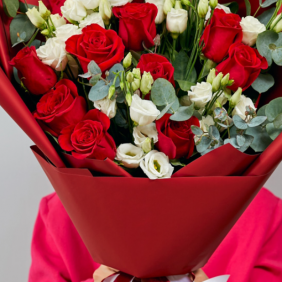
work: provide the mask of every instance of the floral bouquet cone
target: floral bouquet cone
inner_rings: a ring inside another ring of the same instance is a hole
[[[282,28],[282,1],[277,1],[276,7],[271,7],[272,1],[265,1],[260,8],[267,10],[259,16],[242,18],[235,12],[245,10],[243,2],[221,5],[214,1],[170,1],[163,8],[150,3],[124,3],[118,6],[115,1],[101,0],[97,8],[90,0],[80,5],[74,0],[68,0],[55,8],[62,13],[54,15],[40,0],[38,8],[4,0],[1,4],[1,16],[0,35],[0,59],[4,71],[0,70],[2,84],[0,104],[35,143],[32,150],[54,188],[94,260],[139,278],[149,278],[184,274],[203,267],[281,161],[282,123],[282,82],[277,78],[281,72],[280,39]],[[247,15],[252,11],[258,15],[263,11],[247,5]],[[28,29],[22,30],[22,22],[27,22]],[[42,44],[42,35],[46,37],[46,44]]]

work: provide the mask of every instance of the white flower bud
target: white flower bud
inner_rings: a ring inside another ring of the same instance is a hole
[[[141,79],[141,73],[140,68],[135,68],[132,70],[132,74],[133,73],[135,78],[140,79]]]
[[[51,12],[50,12],[42,1],[38,1],[39,7],[39,12],[41,16],[44,20],[47,20],[48,18],[51,14]]]
[[[188,91],[188,95],[192,103],[193,102],[194,102],[196,107],[200,109],[205,107],[206,104],[211,100],[212,96],[212,88],[211,84],[206,82],[201,82],[203,83],[197,83],[197,85],[191,87],[191,91]]]
[[[173,7],[173,5],[172,0],[165,0],[164,3],[164,5],[163,10],[165,15],[166,15],[170,12]]]
[[[232,96],[229,101],[230,106],[233,108],[238,104],[241,98],[242,90],[243,89],[239,87],[237,90]]]
[[[152,85],[154,81],[152,75],[148,72],[144,71],[143,75],[142,76],[140,89],[143,95],[145,95],[149,93],[151,91]]]
[[[141,80],[139,79],[134,78],[134,81],[132,83],[132,88],[133,92],[134,92],[139,89],[141,84]]]
[[[271,30],[272,28],[275,32],[280,33],[282,30],[282,18],[277,24],[278,19],[280,18],[281,14],[279,14],[279,16],[278,14],[274,20],[271,25]]]
[[[145,157],[142,161],[141,160],[140,166],[144,173],[151,179],[170,178],[172,174],[174,169],[172,165],[169,163],[169,159],[168,158],[164,153],[156,151],[157,150],[151,150]]]
[[[121,144],[117,149],[116,160],[120,161],[125,167],[130,168],[137,168],[139,165],[144,155],[144,153],[142,149],[133,145],[129,143],[125,143],[127,144]]]
[[[157,118],[160,113],[155,104],[151,101],[147,100],[143,100],[136,94],[135,93],[132,97],[132,102],[130,108],[130,115],[131,119],[139,125],[141,126],[150,124],[151,123]]]
[[[99,8],[99,12],[105,24],[105,25],[109,25],[112,14],[111,6],[108,0],[100,0]]]
[[[94,107],[98,109],[103,113],[107,115],[109,118],[110,119],[114,118],[116,114],[117,108],[116,99],[108,99],[108,97],[103,98],[105,99],[98,100],[94,102]]]
[[[229,73],[227,74],[222,78],[221,82],[221,86],[223,87],[227,86],[229,82],[230,74]]]
[[[143,152],[147,154],[148,153],[152,150],[152,140],[148,137],[147,137],[144,142],[143,141],[141,148],[142,146],[142,150],[145,151]]]
[[[210,0],[209,3],[210,7],[213,9],[215,9],[216,8],[218,4],[218,0]]]
[[[258,35],[266,30],[266,29],[265,25],[261,23],[258,19],[252,16],[246,16],[248,17],[243,17],[240,23],[243,33],[243,37],[242,42],[247,45],[250,46],[251,46],[255,45]]]
[[[177,0],[176,2],[175,0],[175,7],[173,8],[178,9],[182,9],[182,6],[181,1]]]
[[[208,0],[200,0],[198,6],[198,13],[201,19],[202,17],[203,19],[205,18],[209,8]]]
[[[134,76],[132,72],[128,72],[127,77],[126,75],[126,80],[130,83],[132,83],[134,80]]]
[[[31,10],[30,7],[26,13],[26,14],[34,26],[42,30],[45,29],[46,25],[46,21],[43,19],[38,11],[34,6]]]
[[[212,86],[212,91],[214,92],[218,91],[221,85],[221,81],[223,77],[223,74],[221,73],[219,73],[213,81]]]
[[[131,66],[132,62],[132,55],[130,51],[126,56],[123,61],[123,67],[126,69]]]
[[[166,26],[168,31],[176,38],[177,38],[177,36],[185,31],[187,27],[188,13],[186,10],[182,9],[176,9],[172,8],[170,12],[167,15],[167,19]]]
[[[93,10],[99,7],[99,4],[100,0],[79,0],[83,5],[86,9]]]
[[[211,69],[207,78],[207,82],[211,84],[212,84],[214,79],[215,79],[216,75],[216,70],[215,69]]]
[[[95,13],[92,13],[82,20],[80,22],[79,26],[81,29],[89,25],[93,24],[97,24],[103,28],[105,28],[105,26],[103,20],[101,16],[98,12],[93,12]]]

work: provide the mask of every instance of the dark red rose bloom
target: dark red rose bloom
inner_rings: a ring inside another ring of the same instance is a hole
[[[222,72],[224,75],[230,72],[230,79],[234,79],[234,84],[229,88],[235,92],[240,86],[244,90],[248,88],[256,79],[260,73],[262,69],[268,69],[268,64],[266,59],[260,55],[257,49],[252,48],[243,44],[244,43],[237,43],[239,44],[234,44],[230,47],[229,52],[229,56],[226,60],[219,64],[216,68],[218,72]]]
[[[159,78],[163,78],[169,81],[175,86],[174,77],[174,68],[170,62],[164,57],[160,55],[156,54],[153,54],[149,53],[151,54],[146,54],[142,55],[139,62],[136,68],[140,68],[142,75],[144,71],[149,72],[150,72],[154,80],[158,79]]]
[[[82,67],[84,72],[87,72],[87,67],[90,61],[94,60],[99,66],[102,71],[103,72],[110,69],[114,65],[121,62],[124,57],[124,52],[125,48],[123,44],[121,39],[114,30],[107,30],[101,27],[97,24],[92,24],[82,29],[82,34],[73,36],[69,38],[66,42],[66,50],[77,57]]]
[[[194,135],[191,130],[191,125],[200,126],[199,120],[193,116],[188,121],[178,122],[170,120],[171,114],[165,114],[162,118],[156,121],[156,126],[158,133],[158,142],[156,146],[158,150],[166,154],[169,158],[169,159],[188,158],[192,155],[195,146],[194,139]]]
[[[46,65],[41,62],[37,55],[36,50],[34,46],[30,47],[26,47],[20,50],[15,57],[11,60],[10,64],[15,67],[18,71],[19,78],[22,80],[26,88],[33,94],[37,95],[41,95],[49,91],[55,85],[57,81],[57,77],[55,73],[51,67]]]
[[[49,132],[55,136],[58,136],[61,130],[67,126],[78,123],[83,118],[87,111],[86,103],[84,98],[78,95],[77,89],[75,84],[71,81],[67,79],[62,79],[56,84],[54,89],[44,95],[37,104],[37,109],[34,113],[34,117],[39,121],[41,126],[43,125],[44,129]]]
[[[213,16],[209,25],[205,29],[201,39],[204,43],[202,51],[205,56],[209,59],[217,63],[219,63],[227,56],[229,48],[233,43],[242,41],[242,35],[243,37],[242,29],[240,25],[241,20],[240,16],[233,13],[227,14],[221,9],[215,9]]]
[[[80,122],[75,125],[71,125],[63,129],[58,139],[58,141],[62,149],[66,151],[71,152],[73,156],[79,159],[90,158],[102,160],[108,158],[114,160],[116,153],[116,146],[114,141],[110,134],[106,131],[110,128],[110,119],[104,114],[97,109],[89,111]]]
[[[147,3],[142,4],[136,3],[127,3],[126,5],[118,7],[114,7],[113,10],[114,15],[119,19],[119,36],[121,37],[126,48],[128,50],[140,51],[144,49],[142,43],[143,41],[147,48],[154,46],[154,39],[156,35],[156,30],[155,19],[157,15],[158,11],[157,7],[153,4]]]

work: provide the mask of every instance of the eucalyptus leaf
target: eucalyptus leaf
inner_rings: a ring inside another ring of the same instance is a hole
[[[176,113],[171,116],[170,115],[170,120],[177,121],[185,121],[191,118],[193,114],[194,110],[194,106],[193,104],[190,106],[179,107],[179,108]]]
[[[269,102],[265,109],[265,115],[266,115],[269,122],[273,122],[278,115],[282,113],[282,97],[279,97]]]
[[[246,140],[244,136],[242,135],[237,135],[236,140],[238,144],[240,147],[243,146]]]
[[[282,125],[282,113],[278,115],[275,119],[273,123],[274,127],[276,128],[280,128]]]
[[[251,5],[249,0],[243,0],[245,1],[246,10],[246,14],[248,17],[251,13]]]
[[[280,66],[282,66],[282,47],[280,47],[276,48],[275,50],[273,50],[272,54],[272,58],[275,63]]]
[[[116,75],[114,74],[122,71],[124,71],[124,69],[122,65],[120,64],[115,64],[109,71],[109,77],[108,75],[107,80],[111,81],[111,83],[114,79]],[[116,83],[116,87],[119,86],[120,83],[119,78],[117,78]]]
[[[40,47],[41,43],[41,41],[36,39],[33,41],[32,40],[31,46],[33,46],[37,49]]]
[[[178,110],[180,106],[179,100],[177,97],[172,104],[168,111],[168,113],[173,114]]]
[[[220,138],[220,134],[216,126],[212,125],[210,126],[209,127],[209,133],[210,137],[212,137],[214,139],[219,140]]]
[[[158,115],[157,120],[161,119],[168,111],[173,104],[175,102],[173,102],[169,104],[164,107],[160,112],[159,117]]]
[[[271,66],[272,62],[272,51],[270,48],[271,44],[275,44],[279,37],[277,33],[271,30],[266,30],[258,35],[256,43],[257,48],[260,54],[267,59],[268,65],[269,66]]]
[[[3,0],[3,3],[8,16],[13,18],[16,17],[18,9],[19,9],[19,0]]]
[[[277,0],[265,0],[264,2],[259,5],[263,8],[264,8],[268,7],[273,4],[277,2]]]
[[[196,126],[192,125],[191,128],[191,129],[194,135],[195,134],[196,136],[200,136],[204,133],[202,129]]]
[[[267,119],[267,117],[265,116],[258,116],[254,118],[248,123],[249,128],[250,127],[256,127],[264,123]]]
[[[194,110],[193,116],[195,116],[199,121],[202,120],[202,115],[196,110]]]
[[[254,137],[254,139],[251,145],[251,148],[256,152],[263,152],[269,145],[272,141],[272,140],[269,136],[266,130],[266,128],[259,126],[257,127],[249,128],[247,129],[246,134],[250,135]]]
[[[100,100],[106,97],[108,94],[110,86],[109,84],[105,84],[105,82],[101,80],[99,81],[98,81],[96,85],[91,88],[89,94],[89,100],[94,101]]]
[[[161,78],[158,78],[154,83],[151,90],[151,99],[154,103],[157,106],[161,106],[170,104],[175,101],[176,97],[175,90],[173,86],[170,82],[165,79]]]
[[[273,123],[270,123],[266,125],[266,130],[269,136],[272,140],[274,140],[279,136],[282,131],[282,127],[278,128],[275,128]]]
[[[93,86],[98,82],[101,77],[101,74],[97,74],[97,75],[92,76],[90,80],[89,79],[89,83]]]
[[[20,80],[18,75],[18,71],[14,66],[13,68],[13,74],[15,79],[18,84],[21,84],[21,80]]]
[[[196,148],[199,153],[201,153],[207,150],[211,144],[212,142],[212,140],[206,136],[203,136],[201,139],[200,145],[199,143],[196,147]]]
[[[86,79],[91,77],[92,76],[91,73],[87,72],[87,73],[77,75],[82,78],[86,78]]]
[[[96,62],[92,60],[88,65],[87,68],[88,68],[88,72],[93,75],[103,74],[102,73],[102,72],[100,68]]]
[[[24,32],[26,32],[26,37],[24,41],[26,42],[31,38],[34,33],[36,29],[36,27],[32,24],[27,16],[23,14],[19,14],[11,21],[10,28],[10,33],[11,41],[12,45],[16,43],[18,38],[17,33],[21,34]]]
[[[251,87],[259,93],[263,93],[267,91],[273,86],[275,82],[273,76],[270,74],[263,74],[261,73],[253,83]]]
[[[224,140],[224,144],[231,144],[234,148],[239,149],[240,147],[238,145],[235,137],[233,137],[229,139],[230,138],[228,138]]]
[[[245,130],[248,128],[248,124],[238,115],[234,115],[233,120],[234,124],[238,129]]]
[[[254,137],[250,135],[244,134],[245,141],[244,145],[239,148],[239,151],[244,152],[250,147],[254,139]]]
[[[275,7],[268,9],[262,13],[262,14],[257,17],[257,18],[260,22],[266,26],[269,21],[274,13],[275,11]]]

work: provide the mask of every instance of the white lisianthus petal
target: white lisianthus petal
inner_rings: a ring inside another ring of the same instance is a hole
[[[172,165],[169,162],[169,158],[163,153],[156,150],[151,150],[145,157],[142,161],[141,160],[140,166],[143,171],[150,179],[171,178],[174,169]]]
[[[212,96],[212,86],[210,83],[206,82],[201,82],[203,83],[197,83],[197,85],[191,87],[191,91],[188,91],[188,95],[191,101],[195,103],[195,106],[201,109],[202,108],[211,100]]]
[[[97,8],[98,6],[99,8],[99,4],[100,0],[80,0],[80,1],[85,8],[91,10],[93,10]]]
[[[81,29],[89,25],[93,24],[97,24],[104,28],[105,28],[105,26],[103,20],[101,16],[98,12],[94,12],[96,13],[93,13],[89,15],[84,19],[80,22],[79,26]]]
[[[117,109],[116,100],[117,99],[110,100],[112,99],[108,99],[108,97],[105,97],[105,98],[94,102],[94,107],[100,110],[105,114],[111,119],[111,118],[115,117]]]
[[[61,26],[66,24],[66,20],[58,14],[52,14],[50,15],[51,21],[50,19],[50,24],[53,24],[56,29]]]
[[[200,122],[200,127],[204,132],[208,132],[208,127],[212,125],[216,125],[215,124],[213,117],[209,115],[205,116],[207,117],[202,117],[202,120]]]
[[[87,16],[87,12],[85,7],[83,5],[80,0],[66,0],[61,8],[62,15],[67,19],[70,21],[75,21],[80,22],[83,18]]]
[[[39,47],[36,51],[39,58],[43,63],[50,66],[57,71],[61,71],[64,70],[68,61],[67,54],[65,48],[65,43],[61,42],[61,41],[54,37],[55,38],[50,38],[47,40],[45,45]]]
[[[265,25],[261,23],[258,19],[252,16],[246,16],[248,17],[243,17],[240,23],[243,33],[243,37],[242,42],[247,45],[249,46],[253,46],[256,42],[258,35],[259,34],[265,31],[266,29]]]
[[[113,7],[118,6],[122,6],[128,3],[132,2],[132,0],[109,0],[110,5]]]
[[[158,9],[158,13],[156,18],[155,21],[156,24],[159,24],[163,22],[165,18],[164,10],[163,9],[165,0],[145,0],[146,3],[150,3],[155,4]]]
[[[63,42],[66,42],[67,39],[74,35],[80,34],[82,33],[81,29],[79,29],[76,25],[70,24],[66,24],[61,26],[56,29],[55,34],[57,39]]]
[[[228,14],[232,12],[231,11],[230,8],[224,5],[218,4],[215,9],[219,9],[224,10],[224,12]],[[208,21],[211,15],[211,8],[209,5],[209,9],[206,15],[205,20]]]
[[[144,153],[142,149],[133,145],[129,143],[125,143],[127,144],[121,144],[117,149],[116,160],[120,161],[125,167],[130,168],[137,168],[139,165],[144,155]]]
[[[147,125],[134,127],[133,132],[134,142],[138,147],[142,147],[142,144],[147,141],[146,140],[148,137],[152,139],[154,143],[157,143],[158,141],[158,134],[155,123],[152,123]]]
[[[185,31],[187,27],[188,13],[186,10],[182,9],[176,9],[172,8],[170,12],[169,11],[167,15],[167,19],[166,26],[168,31],[174,34],[180,34],[184,32]]]
[[[255,105],[254,107],[253,101],[249,98],[243,95],[241,95],[239,102],[237,104],[234,109],[231,116],[238,115],[243,119],[247,118],[246,117],[245,113],[246,111],[246,107],[249,106],[255,110],[256,110]]]
[[[157,118],[160,113],[160,112],[152,101],[147,100],[143,100],[136,94],[135,93],[132,97],[132,102],[130,108],[130,115],[131,119],[141,126],[150,124],[151,123]]]

